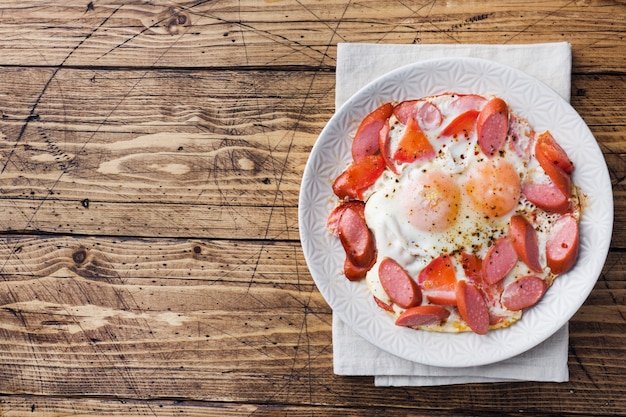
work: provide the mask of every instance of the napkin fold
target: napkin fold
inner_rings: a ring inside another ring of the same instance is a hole
[[[547,340],[534,348],[517,356],[494,364],[461,368],[436,367],[417,363],[400,358],[378,348],[357,335],[353,330],[334,315],[332,326],[334,371],[336,375],[355,376],[375,376],[375,386],[425,386],[490,382],[533,381],[565,382],[569,380],[568,363],[568,328],[567,324]],[[568,42],[516,45],[491,45],[477,44],[455,45],[407,45],[338,43],[336,78],[336,108],[338,108],[364,85],[392,70],[404,65],[428,59],[452,57],[470,57],[488,59],[517,68],[549,85],[569,102],[571,85],[571,46]]]

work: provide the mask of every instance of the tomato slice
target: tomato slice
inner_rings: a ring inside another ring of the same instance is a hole
[[[456,285],[457,281],[455,268],[451,258],[447,255],[442,255],[432,260],[420,273],[418,277],[418,281],[423,291],[423,293],[430,302],[441,305],[456,305]]]
[[[340,199],[362,199],[364,190],[373,185],[383,172],[385,168],[385,163],[381,154],[374,154],[366,157],[349,165],[343,173],[339,175],[333,184],[333,191]]]
[[[435,151],[427,137],[423,132],[415,119],[411,118],[406,126],[406,129],[402,137],[394,154],[393,159],[401,163],[411,163],[418,160],[429,159],[433,158],[435,155]]]
[[[394,106],[390,103],[385,103],[366,116],[361,123],[358,128],[352,143],[352,156],[354,161],[359,161],[368,156],[373,155],[379,152],[379,146],[378,141],[379,133],[386,121],[392,114]]]
[[[461,256],[461,261],[463,269],[467,278],[471,281],[475,283],[482,283],[482,259],[478,256],[472,253],[468,253],[464,252]]]
[[[476,110],[469,110],[459,115],[448,124],[441,132],[440,136],[465,137],[469,137],[472,131],[474,131],[476,126],[476,121],[478,117],[480,112]]]

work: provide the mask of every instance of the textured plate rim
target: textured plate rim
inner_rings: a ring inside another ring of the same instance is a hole
[[[316,285],[335,314],[360,336],[377,347],[401,358],[428,365],[447,367],[461,367],[491,364],[513,357],[538,345],[564,326],[582,305],[595,285],[608,254],[613,224],[613,197],[608,170],[601,151],[589,128],[570,104],[544,83],[517,69],[488,60],[473,58],[441,58],[407,65],[385,74],[360,89],[338,109],[321,132],[311,152],[304,171],[299,198],[298,215],[300,235],[305,259]],[[527,119],[537,131],[549,130],[557,137],[576,165],[574,179],[587,197],[582,219],[579,261],[573,270],[559,278],[538,305],[525,312],[522,320],[509,328],[492,331],[483,337],[472,333],[448,334],[416,331],[395,326],[391,317],[375,307],[364,282],[354,283],[347,281],[341,273],[343,254],[339,242],[326,231],[325,224],[327,215],[336,203],[331,187],[332,181],[345,167],[349,161],[350,135],[364,116],[383,102],[414,99],[446,92],[471,93],[500,96],[507,101],[515,113]],[[574,134],[562,140],[563,126],[550,126],[556,122],[576,128]],[[593,183],[587,180],[593,173]],[[569,290],[574,284],[576,291]]]

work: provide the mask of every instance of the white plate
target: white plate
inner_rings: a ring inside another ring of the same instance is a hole
[[[432,60],[409,65],[390,72],[361,89],[338,110],[321,133],[313,149],[304,171],[299,203],[299,226],[304,255],[315,283],[335,314],[363,338],[378,347],[401,358],[429,365],[449,367],[462,367],[489,364],[515,356],[539,344],[560,329],[575,313],[587,298],[600,274],[608,253],[613,224],[613,196],[607,167],[597,142],[584,122],[573,108],[547,85],[516,69],[486,60],[461,58]],[[586,196],[580,227],[580,251],[577,263],[571,271],[558,278],[539,304],[525,312],[522,320],[508,328],[492,331],[482,336],[471,333],[443,334],[415,330],[394,325],[393,319],[381,309],[376,307],[364,281],[356,283],[348,281],[342,274],[344,252],[338,239],[330,235],[326,229],[327,216],[337,203],[331,187],[334,180],[345,168],[351,159],[351,141],[358,124],[370,112],[384,102],[398,102],[446,92],[471,93],[499,96],[505,100],[516,114],[527,119],[537,132],[549,130],[575,163],[574,181]]]

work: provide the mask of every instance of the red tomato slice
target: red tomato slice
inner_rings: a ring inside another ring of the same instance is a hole
[[[379,133],[385,122],[391,115],[393,111],[393,105],[390,103],[385,103],[366,116],[361,123],[358,128],[352,143],[352,156],[354,161],[359,161],[368,156],[376,154],[380,151],[378,141]]]
[[[333,184],[333,191],[340,199],[362,199],[364,190],[373,184],[378,179],[385,169],[385,162],[380,154],[368,156],[358,161],[353,162],[343,173],[339,175]]]
[[[469,280],[475,283],[483,283],[482,274],[482,259],[478,256],[474,254],[470,253],[462,253],[462,266],[466,276]]]
[[[422,289],[424,294],[430,302],[442,305],[456,305],[456,272],[451,258],[447,255],[442,255],[430,262],[420,273],[418,277],[418,281]]]
[[[416,120],[412,118],[408,120],[405,132],[399,143],[398,147],[394,154],[394,159],[401,163],[411,163],[418,160],[429,159],[433,158],[436,155],[434,149],[428,139],[419,126]]]
[[[478,117],[480,112],[476,110],[468,110],[458,116],[449,123],[443,130],[439,136],[444,136],[469,137],[472,131],[474,131],[476,127],[476,121]]]

